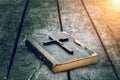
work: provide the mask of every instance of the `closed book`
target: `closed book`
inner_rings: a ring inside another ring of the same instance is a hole
[[[96,52],[92,51],[92,50],[82,43],[81,44],[80,40],[76,39],[64,32],[56,33],[58,32],[51,32],[53,33],[45,34],[40,34],[36,36],[27,38],[25,41],[27,47],[34,52],[37,57],[41,60],[54,72],[59,72],[68,70],[76,68],[83,66],[86,66],[91,64],[95,64],[97,61],[97,56],[98,56]]]

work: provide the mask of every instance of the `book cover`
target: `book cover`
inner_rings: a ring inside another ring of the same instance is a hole
[[[82,43],[77,39],[75,39],[71,36],[64,32],[60,32],[60,33],[53,32],[53,33],[46,34],[42,34],[34,37],[28,38],[25,40],[26,46],[36,54],[40,60],[41,60],[54,72],[59,72],[68,70],[76,68],[83,66],[86,66],[91,64],[95,64],[97,61],[97,56],[98,56],[96,52],[92,51],[92,50]]]

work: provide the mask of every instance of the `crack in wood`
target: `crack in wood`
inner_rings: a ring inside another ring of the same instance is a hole
[[[67,70],[67,74],[68,80],[71,80],[71,76],[69,75],[71,75],[69,70],[68,72]]]
[[[102,46],[111,64],[113,70],[118,80],[120,80],[120,79],[117,72],[115,67],[109,55],[103,42],[102,41],[101,36],[100,38],[99,32],[98,32],[96,27],[88,11],[83,0],[81,0],[81,2],[86,12],[91,23],[97,35]]]
[[[9,62],[9,65],[6,76],[8,80],[10,73],[11,69],[13,64],[16,52],[19,40],[22,29],[24,21],[24,20],[26,13],[29,1],[30,0],[26,0],[25,5],[23,11],[23,13],[21,17],[21,21],[20,21],[17,33],[16,38],[12,52]]]
[[[63,31],[63,27],[62,23],[60,10],[59,2],[60,1],[56,0],[57,7],[59,20],[60,26],[60,30]]]
[[[33,72],[28,79],[28,80],[32,80],[35,75],[40,68],[42,67],[43,63],[41,63],[37,69],[33,71]]]

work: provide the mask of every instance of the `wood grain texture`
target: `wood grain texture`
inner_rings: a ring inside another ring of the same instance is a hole
[[[92,1],[88,0],[90,1],[85,1],[87,7],[89,12],[91,15],[94,22],[97,27],[97,29],[99,33],[101,36],[101,38],[104,44],[106,49],[107,49],[108,55],[109,55],[111,60],[112,60],[112,62],[115,67],[115,69],[119,77],[120,80],[120,53],[119,55],[120,51],[120,34],[119,36],[120,32],[120,9],[118,5],[120,5],[120,3],[115,4],[114,1],[116,0],[112,1],[107,0],[103,1],[93,0]],[[96,1],[99,3],[94,2]]]
[[[78,68],[80,69],[75,69],[70,72],[71,74],[71,80],[108,80],[106,79],[111,80],[117,80],[116,76],[108,59],[100,42],[93,28],[93,27],[90,22],[82,5],[80,1],[81,0],[72,1],[74,0],[59,0],[61,13],[63,25],[63,30],[69,33],[73,36],[79,39],[79,40],[87,45],[93,50],[97,52],[99,56],[98,61],[99,62],[95,65],[90,66],[86,67]]]
[[[24,39],[25,41],[26,37],[29,37],[36,36],[36,37],[41,34],[46,34],[53,31],[60,31],[60,27],[58,19],[58,15],[56,5],[57,4],[53,1],[55,0],[30,0],[24,24],[20,38],[18,46],[17,51],[15,58],[13,67],[12,68],[9,80],[67,80],[67,75],[68,74],[64,73],[53,74],[44,63],[35,56],[25,45]]]
[[[4,80],[7,72],[7,69],[9,65],[10,56],[12,53],[12,51],[16,37],[17,31],[19,24],[20,18],[21,18],[24,5],[24,2],[26,1],[22,0],[0,0],[0,80]]]

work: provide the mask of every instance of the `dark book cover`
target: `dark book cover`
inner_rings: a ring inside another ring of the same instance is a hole
[[[47,66],[54,72],[58,72],[65,71],[71,69],[77,68],[82,66],[86,66],[91,64],[95,64],[97,61],[97,53],[96,53],[90,49],[85,45],[82,43],[77,39],[75,39],[71,36],[64,32],[60,32],[60,33],[53,32],[53,33],[46,34],[42,34],[34,37],[28,38],[27,38],[25,42],[26,43],[26,47],[27,45],[31,51],[32,50],[44,63],[46,63]]]

